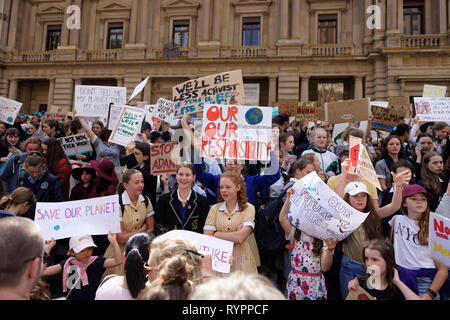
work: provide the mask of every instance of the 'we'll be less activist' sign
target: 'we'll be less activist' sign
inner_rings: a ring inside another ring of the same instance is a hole
[[[176,86],[172,90],[174,106],[174,119],[180,118],[185,114],[190,114],[202,112],[205,104],[224,104],[245,105],[245,95],[242,74],[241,70],[235,70],[187,81]]]

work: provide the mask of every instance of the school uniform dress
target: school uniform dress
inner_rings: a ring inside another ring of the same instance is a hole
[[[121,195],[124,206],[124,213],[120,207],[120,218],[122,230],[126,232],[135,232],[140,229],[145,222],[145,219],[152,216],[154,213],[152,205],[150,201],[148,201],[148,205],[146,208],[144,197],[141,195],[139,195],[138,201],[136,206],[133,205],[128,195],[127,190]],[[103,276],[104,277],[111,274],[124,275],[124,264],[123,262],[118,266],[107,269]],[[104,257],[109,258],[114,258],[114,251],[112,245],[109,245],[105,252]],[[125,251],[126,247],[126,243],[122,244],[118,244],[123,255]]]
[[[210,210],[203,230],[223,232],[237,232],[240,225],[253,227],[254,230],[255,224],[254,222],[255,218],[255,209],[253,205],[247,202],[247,207],[242,211],[240,211],[238,203],[231,213],[226,206],[226,202],[221,202],[213,206]],[[237,271],[241,271],[245,273],[257,273],[257,265],[250,244],[249,237],[241,244],[234,244],[233,249],[233,259],[231,267],[231,272]],[[218,274],[218,276],[222,276],[225,274]]]
[[[173,190],[175,191],[162,195],[158,201],[155,216],[155,224],[159,224],[168,231],[173,230],[185,230],[202,233],[206,218],[207,218],[209,210],[209,200],[191,189],[190,193],[185,204],[182,203],[178,189]]]

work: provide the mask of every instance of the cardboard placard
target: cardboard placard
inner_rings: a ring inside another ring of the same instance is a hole
[[[36,212],[34,221],[40,226],[44,240],[51,240],[52,236],[56,240],[84,234],[93,235],[108,234],[108,232],[117,233],[121,232],[120,224],[119,203],[118,195],[107,196],[76,201],[54,202],[36,202]]]
[[[379,106],[373,105],[371,107],[371,111],[374,118],[372,122],[372,128],[377,129],[388,131],[392,131],[398,124],[403,123],[407,113],[405,109],[389,107],[387,109]]]
[[[389,108],[400,109],[407,111],[407,112],[410,111],[410,105],[409,98],[404,96],[393,96],[388,98],[388,106]]]
[[[268,107],[243,106],[229,105],[218,105],[206,104],[203,116],[201,157],[267,161],[270,157],[270,149],[272,118],[272,108]]]
[[[5,98],[0,96],[0,121],[3,122],[13,125],[17,115],[21,109],[22,103],[20,102]]]
[[[356,290],[352,289],[350,290],[348,295],[345,300],[375,300],[373,296],[372,296],[365,290],[359,286],[358,287]]]
[[[292,116],[296,117],[299,101],[293,100],[280,100],[278,101],[272,102],[272,107],[278,107],[279,113],[280,114],[287,114],[291,117]]]
[[[295,120],[298,121],[303,121],[305,120],[310,122],[314,122],[316,119],[317,102],[299,102],[298,105],[297,112],[295,116]]]
[[[109,106],[112,102],[115,105],[125,105],[126,101],[126,87],[98,86],[76,85],[74,95],[74,108],[77,112],[77,116],[90,117],[103,117],[107,119],[108,115]]]
[[[130,142],[135,140],[138,133],[140,129],[145,116],[145,109],[141,108],[138,108],[127,106],[122,107],[122,112],[110,137],[109,142],[118,144],[126,147]]]
[[[173,117],[174,103],[171,101],[163,98],[159,98],[157,102],[156,107],[152,112],[153,112],[153,117],[160,120],[167,122],[173,121]]]
[[[151,162],[150,167],[151,173],[152,175],[169,174],[169,175],[176,174],[178,164],[181,163],[180,149],[180,145],[178,141],[172,142],[163,143],[159,144],[151,144],[150,148],[151,154],[150,158]]]
[[[425,84],[423,90],[423,97],[431,97],[429,98],[436,97],[445,97],[447,88],[446,86],[442,86],[430,85]]]
[[[58,139],[62,148],[67,156],[70,157],[79,154],[83,154],[88,153],[93,151],[91,145],[89,137],[86,133],[79,134],[60,138]]]
[[[189,80],[174,87],[172,91],[174,106],[174,119],[180,118],[185,114],[190,114],[202,112],[205,104],[222,104],[245,105],[245,95],[241,70],[234,70],[204,77],[193,80]]]
[[[337,102],[329,102],[325,103],[325,121],[331,124],[352,122],[357,121],[363,121],[368,120],[369,116],[370,104],[370,98],[364,98],[362,99],[358,99],[341,101]]]
[[[419,121],[445,121],[450,123],[450,98],[419,98],[415,97],[414,102],[416,111],[416,115],[419,116]]]
[[[450,219],[436,213],[430,212],[429,229],[429,243],[428,247],[431,254],[434,258],[444,264],[448,267],[450,267],[450,242],[449,238],[450,234]]]

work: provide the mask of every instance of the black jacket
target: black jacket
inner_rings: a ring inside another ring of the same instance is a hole
[[[184,224],[182,224],[182,216],[180,206],[180,201],[178,200],[177,189],[161,196],[158,201],[155,213],[155,225],[159,224],[168,231],[173,230],[186,230],[201,233],[203,233],[203,228],[210,209],[208,199],[192,190],[190,197],[188,201]]]

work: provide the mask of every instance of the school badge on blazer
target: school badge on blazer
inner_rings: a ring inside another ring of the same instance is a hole
[[[193,232],[194,231],[198,229],[198,219],[196,219],[192,220],[191,228]]]

